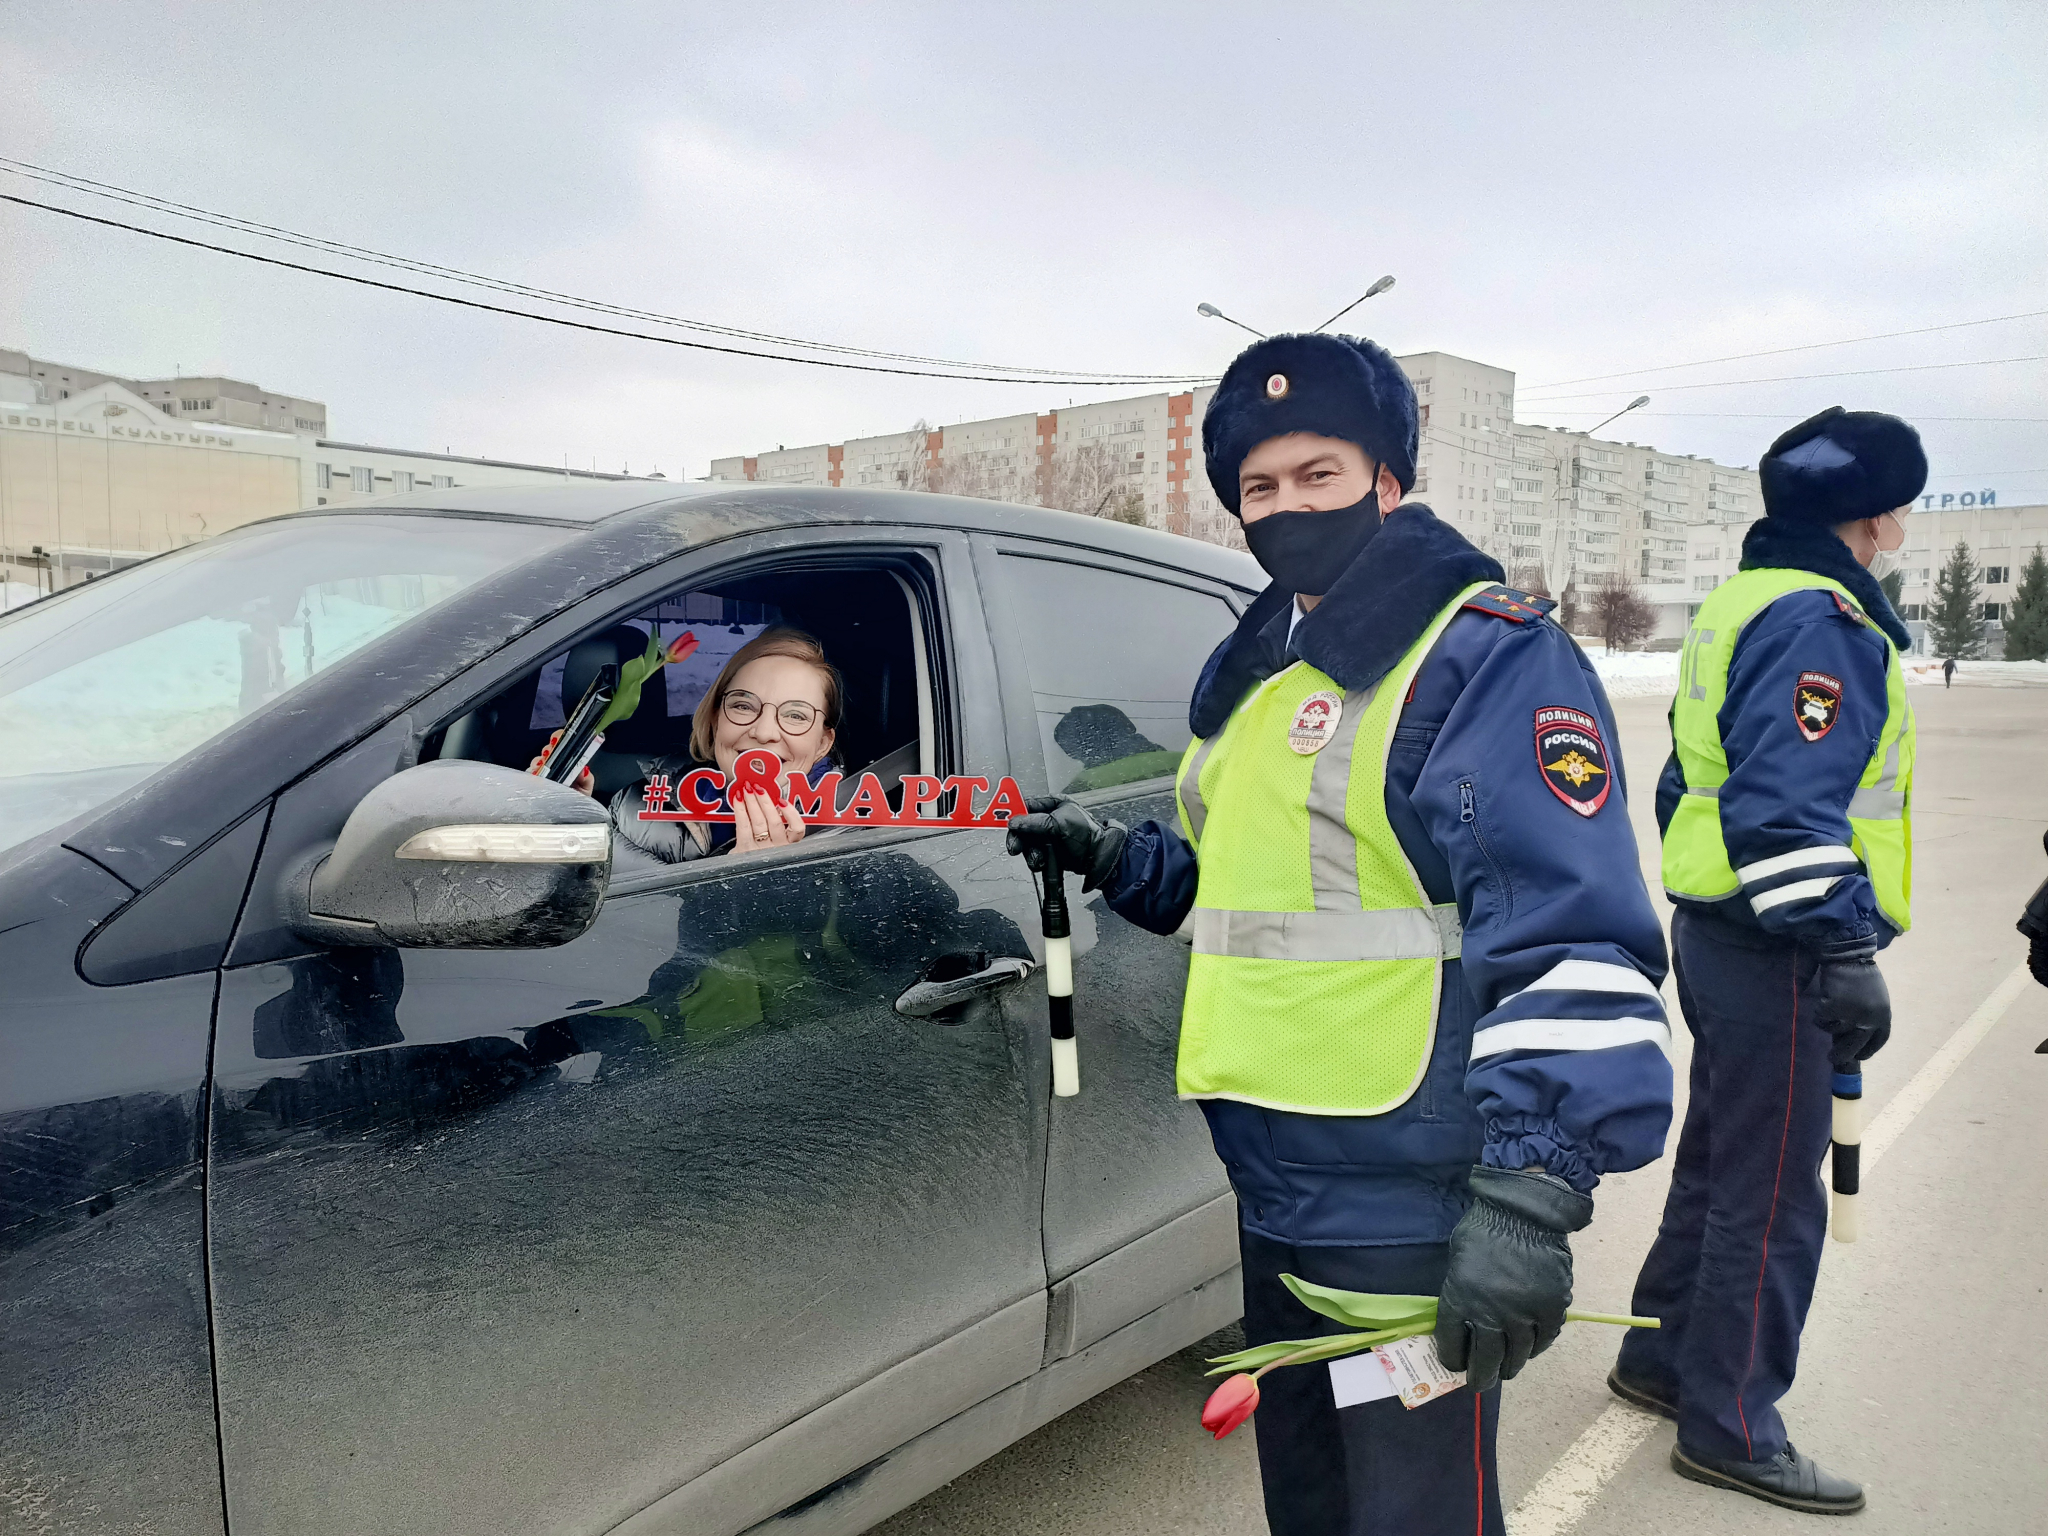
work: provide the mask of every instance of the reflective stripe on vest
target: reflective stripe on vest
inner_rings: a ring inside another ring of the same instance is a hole
[[[1228,1098],[1299,1112],[1351,1115],[1385,1113],[1409,1099],[1419,1084],[1433,1048],[1443,960],[1461,954],[1457,908],[1430,904],[1385,813],[1385,763],[1408,690],[1435,641],[1479,583],[1454,598],[1390,672],[1373,688],[1343,692],[1325,673],[1298,661],[1251,689],[1216,736],[1189,743],[1175,787],[1182,829],[1198,850],[1200,871],[1177,1075],[1182,1098]],[[1305,756],[1290,746],[1289,729],[1305,702],[1320,691],[1342,695],[1342,717],[1321,749]]]
[[[1666,829],[1663,846],[1663,882],[1672,896],[1708,901],[1723,900],[1795,866],[1780,863],[1787,855],[1757,861],[1739,872],[1731,866],[1722,832],[1719,799],[1729,769],[1718,726],[1734,650],[1745,629],[1777,600],[1799,590],[1825,590],[1838,595],[1863,617],[1845,586],[1828,578],[1797,570],[1759,569],[1741,572],[1714,591],[1702,605],[1683,645],[1679,688],[1670,715],[1674,748],[1687,786]],[[1910,926],[1911,846],[1910,805],[1916,731],[1897,650],[1887,637],[1887,716],[1876,746],[1846,809],[1852,839],[1848,849],[1798,849],[1797,857],[1814,856],[1814,877],[1750,892],[1751,908],[1760,914],[1793,901],[1824,897],[1843,873],[1859,865],[1870,880],[1882,915],[1900,933]]]

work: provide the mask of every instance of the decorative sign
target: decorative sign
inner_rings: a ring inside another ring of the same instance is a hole
[[[764,793],[777,805],[794,805],[806,825],[1001,828],[1027,808],[1014,778],[1003,777],[992,786],[988,776],[902,775],[902,810],[892,811],[879,777],[871,772],[861,774],[844,805],[838,799],[844,776],[837,771],[824,774],[814,787],[802,774],[785,773],[777,754],[759,749],[740,754],[734,764],[732,789],[739,794]],[[673,783],[666,774],[651,775],[644,791],[639,820],[733,824],[737,816],[725,804],[726,776],[715,769],[695,769]],[[955,795],[952,811],[946,815],[919,815],[920,809],[937,804],[948,793]],[[989,795],[977,812],[974,799],[977,794]]]

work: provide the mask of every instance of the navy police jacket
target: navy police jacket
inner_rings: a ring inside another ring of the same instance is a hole
[[[1831,590],[1810,589],[1782,596],[1754,618],[1736,641],[1718,724],[1730,771],[1717,799],[1730,866],[1739,869],[1801,849],[1851,846],[1848,806],[1881,735],[1887,716],[1888,643],[1882,634],[1845,610]],[[1786,901],[1755,912],[1753,899],[1813,873],[1811,867],[1770,873],[1717,902],[1672,899],[1732,923],[1824,948],[1886,946],[1896,931],[1880,918],[1871,882],[1859,866],[1845,871],[1821,899]],[[1814,669],[1842,681],[1841,699],[1834,722],[1816,741],[1799,729],[1794,703],[1800,674]],[[1666,829],[1687,785],[1675,752],[1660,776],[1655,804],[1660,830]]]
[[[1549,604],[1500,589],[1473,598],[1445,629],[1420,670],[1395,730],[1384,791],[1390,821],[1432,903],[1457,902],[1464,930],[1461,959],[1445,962],[1434,1053],[1416,1094],[1380,1116],[1312,1116],[1217,1099],[1202,1103],[1250,1231],[1300,1246],[1442,1242],[1464,1211],[1470,1166],[1541,1167],[1588,1191],[1602,1173],[1636,1168],[1661,1155],[1672,1109],[1667,1025],[1659,991],[1667,967],[1663,935],[1641,877],[1609,705],[1594,671],[1567,634],[1543,616]],[[1475,581],[1500,580],[1500,567],[1422,505],[1402,506],[1294,632],[1290,650],[1352,689],[1383,677],[1455,594]],[[1197,856],[1175,828],[1149,821],[1132,830],[1106,897],[1112,910],[1157,933],[1174,932],[1195,904]],[[1190,713],[1197,736],[1218,731],[1248,688],[1289,661],[1292,595],[1268,589],[1202,671]],[[1581,750],[1576,771],[1560,769],[1559,729]]]

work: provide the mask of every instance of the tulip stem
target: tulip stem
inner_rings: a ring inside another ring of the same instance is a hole
[[[1567,1310],[1566,1316],[1569,1321],[1599,1323],[1625,1327],[1661,1328],[1661,1321],[1656,1318],[1578,1310]]]

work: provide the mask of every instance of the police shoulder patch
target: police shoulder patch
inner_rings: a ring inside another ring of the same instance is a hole
[[[1501,585],[1492,585],[1473,595],[1461,606],[1520,623],[1534,623],[1546,617],[1557,605],[1553,600]]]
[[[1610,757],[1596,720],[1587,712],[1564,706],[1547,706],[1535,710],[1534,725],[1537,760],[1543,780],[1564,804],[1580,816],[1591,817],[1606,803],[1611,787]]]
[[[1839,714],[1843,690],[1840,680],[1831,675],[1817,671],[1802,671],[1796,684],[1794,703],[1795,722],[1804,740],[1818,742],[1830,731]]]
[[[1875,628],[1875,625],[1862,608],[1840,594],[1831,592],[1834,602],[1842,615],[1863,626]]]

